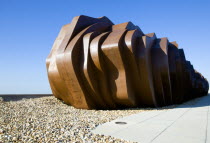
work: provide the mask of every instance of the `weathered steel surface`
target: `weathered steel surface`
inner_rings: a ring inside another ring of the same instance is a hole
[[[86,109],[112,109],[130,107],[157,107],[180,103],[201,96],[207,95],[209,87],[208,81],[198,72],[194,69],[190,62],[186,60],[182,49],[178,49],[178,44],[175,42],[169,42],[167,38],[157,38],[155,33],[144,34],[139,27],[130,22],[114,25],[107,17],[93,18],[81,15],[74,18],[70,24],[64,25],[55,41],[52,49],[46,61],[48,76],[51,88],[54,96],[64,101],[64,102],[77,108]]]

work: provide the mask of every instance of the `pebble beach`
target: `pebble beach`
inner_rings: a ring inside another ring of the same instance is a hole
[[[110,137],[111,136],[95,135],[90,131],[100,124],[111,121],[118,118],[141,112],[148,112],[152,110],[161,110],[159,109],[145,108],[140,108],[121,110],[91,110],[77,109],[71,106],[65,104],[61,101],[52,96],[43,97],[37,98],[33,98],[7,101],[5,96],[4,98],[0,97],[0,142],[21,142],[25,143],[32,142],[44,142],[52,142],[63,143],[61,142],[92,143],[94,142],[99,143],[109,142],[113,143],[116,142],[123,143],[128,142],[123,140]],[[163,110],[173,108],[174,106],[160,108]]]

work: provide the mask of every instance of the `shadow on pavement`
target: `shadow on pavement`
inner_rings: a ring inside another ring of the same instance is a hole
[[[184,103],[179,105],[177,108],[191,108],[202,107],[209,106],[210,104],[210,92],[208,95],[196,98],[189,101],[185,102]]]

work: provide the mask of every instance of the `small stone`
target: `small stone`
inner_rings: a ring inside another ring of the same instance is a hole
[[[2,129],[0,129],[0,134],[4,133],[4,130]]]
[[[12,140],[15,141],[18,139],[15,137],[13,137]]]

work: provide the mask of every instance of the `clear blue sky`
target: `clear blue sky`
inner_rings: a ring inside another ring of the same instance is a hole
[[[45,64],[45,60],[49,53],[56,37],[62,25],[70,23],[74,16],[83,15],[87,15],[93,17],[97,17],[106,16],[112,20],[115,24],[131,21],[142,29],[146,33],[155,32],[158,37],[168,37],[170,41],[177,41],[181,48],[183,48],[187,59],[191,61],[195,68],[200,72],[210,81],[210,0],[107,0],[103,1],[95,0],[77,0],[73,1],[69,0],[1,0],[0,3],[0,94],[43,93],[51,93],[50,87],[48,81]]]

